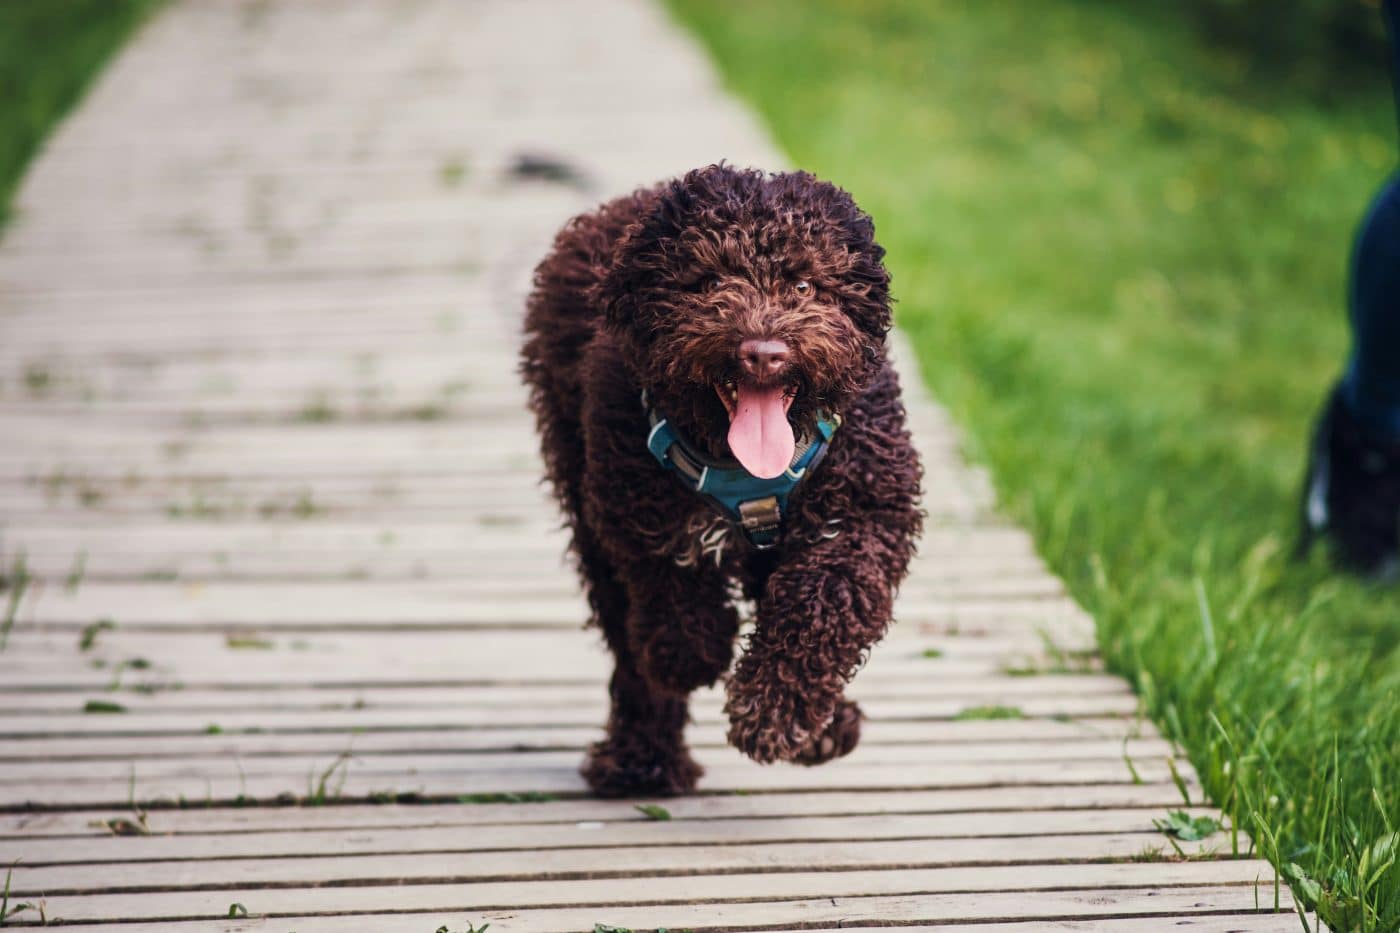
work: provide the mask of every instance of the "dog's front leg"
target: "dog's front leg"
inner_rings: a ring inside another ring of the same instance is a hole
[[[894,584],[902,577],[907,557],[884,536],[848,527],[839,538],[789,554],[770,576],[758,606],[756,629],[728,684],[726,710],[730,721],[729,742],[757,762],[790,761],[813,764],[851,752],[859,737],[860,709],[843,697],[843,689],[861,665],[868,649],[884,635],[891,617]]]

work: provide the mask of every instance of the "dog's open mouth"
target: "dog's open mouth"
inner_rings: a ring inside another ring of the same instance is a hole
[[[726,383],[715,388],[729,416],[728,444],[733,455],[748,472],[760,478],[773,478],[781,475],[789,466],[795,451],[795,439],[793,429],[786,416],[796,394],[793,386],[759,387],[741,383]]]

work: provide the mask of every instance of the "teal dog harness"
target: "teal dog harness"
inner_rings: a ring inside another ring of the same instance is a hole
[[[778,542],[791,493],[823,457],[840,422],[839,417],[823,413],[818,419],[816,435],[799,438],[792,461],[782,475],[769,479],[755,477],[734,460],[717,460],[705,456],[689,445],[671,423],[652,408],[643,393],[643,402],[651,425],[647,447],[663,468],[672,471],[740,530],[754,548],[764,550],[774,547]]]

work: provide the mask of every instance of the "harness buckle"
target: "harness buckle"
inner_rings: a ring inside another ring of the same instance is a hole
[[[766,549],[775,545],[778,532],[781,525],[781,509],[777,495],[742,502],[737,505],[741,525],[752,543],[759,549]]]

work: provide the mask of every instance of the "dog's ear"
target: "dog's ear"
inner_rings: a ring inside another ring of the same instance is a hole
[[[698,194],[696,190],[697,171],[667,183],[658,190],[649,210],[624,230],[613,249],[611,263],[590,296],[595,306],[603,310],[605,327],[624,338],[649,330],[654,322],[647,319],[656,315],[656,282],[675,281],[680,270],[671,267],[679,261],[672,246],[695,211]]]
[[[843,305],[847,313],[864,332],[882,342],[893,324],[890,291],[890,275],[884,263],[885,249],[875,240],[875,227],[872,218],[859,207],[849,193],[833,184],[820,182],[826,214],[842,233],[851,263],[842,277],[846,283]]]
[[[594,306],[602,311],[605,326],[614,331],[623,331],[636,315],[636,274],[629,257],[636,247],[636,241],[643,233],[643,223],[635,222],[628,226],[615,245],[609,267],[591,290],[590,299]]]
[[[871,239],[866,247],[854,251],[855,262],[846,277],[851,284],[846,290],[842,304],[846,312],[863,332],[883,343],[893,324],[892,311],[892,299],[889,292],[890,276],[883,263],[884,250]]]
[[[774,175],[775,196],[820,231],[815,243],[828,269],[838,269],[834,285],[845,313],[875,344],[881,345],[892,324],[889,274],[884,264],[885,250],[876,242],[874,223],[846,190],[803,171]]]
[[[859,285],[861,297],[857,303],[859,316],[864,319],[863,327],[872,333],[878,333],[882,338],[891,328],[893,323],[890,290],[890,275],[884,263],[885,249],[874,239],[874,224],[870,217],[856,208],[857,219],[853,232],[856,261],[848,276]]]
[[[602,311],[604,327],[615,336],[635,344],[644,343],[645,336],[655,328],[657,316],[663,312],[656,282],[664,280],[667,261],[666,232],[654,214],[628,226],[615,245],[609,267],[591,292],[590,297],[595,307]]]

